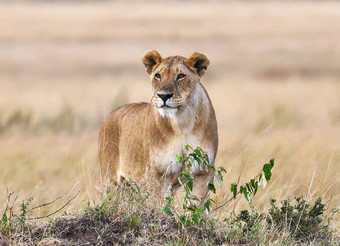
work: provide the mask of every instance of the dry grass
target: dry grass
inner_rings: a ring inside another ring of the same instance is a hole
[[[196,50],[205,51],[212,62],[203,81],[215,106],[219,127],[220,142],[217,165],[223,165],[228,171],[225,187],[221,190],[217,200],[221,201],[228,192],[230,183],[239,180],[247,180],[255,174],[261,166],[271,158],[276,158],[273,181],[267,189],[258,194],[255,204],[260,208],[268,206],[267,202],[270,196],[280,199],[304,194],[310,201],[319,196],[324,197],[330,208],[340,208],[339,166],[340,162],[340,100],[340,25],[340,4],[336,2],[218,2],[137,2],[66,3],[0,3],[0,147],[0,194],[6,198],[6,189],[17,191],[20,200],[34,195],[35,204],[52,200],[59,195],[65,195],[65,200],[49,209],[54,210],[80,189],[80,194],[69,210],[85,206],[84,201],[98,199],[95,187],[99,181],[97,153],[97,138],[100,122],[114,106],[130,102],[149,101],[151,87],[141,62],[141,56],[147,49],[156,49],[165,56],[176,54],[188,56]],[[244,203],[237,203],[237,210],[243,207]],[[227,211],[234,209],[232,203]],[[49,210],[38,212],[44,214]]]

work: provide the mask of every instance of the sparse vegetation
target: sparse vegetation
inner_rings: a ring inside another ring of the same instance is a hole
[[[243,210],[236,214],[224,218],[218,218],[211,213],[212,209],[222,209],[231,199],[225,202],[219,207],[213,206],[214,201],[210,198],[202,200],[192,193],[195,186],[195,181],[191,170],[195,164],[204,171],[215,170],[210,164],[207,154],[200,147],[194,148],[188,145],[185,149],[193,151],[185,156],[178,155],[178,164],[185,167],[183,172],[179,174],[178,179],[185,194],[181,203],[176,205],[174,193],[163,201],[132,181],[126,180],[122,185],[108,186],[104,195],[99,203],[88,201],[87,206],[84,211],[72,214],[65,213],[61,216],[44,223],[30,222],[29,213],[38,208],[49,205],[55,201],[37,206],[31,208],[32,197],[22,202],[18,214],[14,212],[14,205],[17,198],[11,201],[13,193],[9,193],[6,206],[0,222],[0,243],[4,245],[20,244],[29,245],[42,245],[54,242],[57,245],[113,245],[117,244],[132,245],[190,245],[261,244],[268,244],[275,243],[279,238],[279,244],[293,244],[337,245],[340,241],[332,229],[333,217],[337,211],[333,210],[328,218],[324,217],[325,205],[319,197],[312,206],[303,197],[295,198],[296,204],[293,205],[289,199],[282,201],[281,207],[277,207],[275,199],[270,199],[270,209],[266,211],[255,211],[251,197],[255,196],[261,182],[270,182],[274,160],[264,165],[261,172],[253,179],[238,189],[236,184],[231,185],[232,200],[242,193],[251,206],[251,211]],[[220,187],[223,180],[224,168],[218,168],[215,177],[215,181]],[[215,182],[211,181],[206,184],[211,192],[216,193]]]
[[[15,226],[9,227],[3,216],[0,226],[0,244],[5,245],[19,244],[24,245],[35,245],[39,243],[55,242],[59,245],[151,245],[223,245],[228,244],[232,245],[247,244],[255,245],[259,244],[300,245],[338,245],[340,241],[336,236],[332,227],[333,217],[325,218],[324,213],[324,205],[319,198],[313,205],[308,203],[303,198],[296,198],[296,205],[291,205],[290,200],[283,200],[280,208],[272,198],[271,207],[268,211],[253,211],[243,210],[234,216],[223,218],[217,218],[212,214],[204,214],[204,223],[195,223],[179,225],[177,219],[162,212],[160,208],[166,204],[133,182],[127,181],[121,186],[112,187],[98,204],[89,202],[85,210],[75,213],[66,213],[54,219],[41,223],[27,221],[27,211],[31,201],[21,203],[21,212],[16,218]],[[179,212],[178,208],[173,208],[175,213]]]

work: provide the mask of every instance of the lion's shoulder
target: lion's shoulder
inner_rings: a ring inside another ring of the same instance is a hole
[[[128,117],[132,115],[139,115],[143,113],[147,110],[150,105],[150,104],[145,102],[141,102],[139,103],[132,103],[121,106],[114,109],[109,114],[104,121],[117,120],[122,120],[126,117]]]

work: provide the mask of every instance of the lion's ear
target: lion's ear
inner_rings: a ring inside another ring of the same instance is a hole
[[[150,50],[146,52],[145,53],[143,56],[142,61],[145,66],[146,70],[149,75],[153,72],[155,68],[157,68],[159,64],[160,64],[162,60],[161,56],[157,51],[153,50]]]
[[[196,52],[190,56],[185,62],[187,66],[197,72],[197,74],[201,77],[204,75],[205,71],[209,65],[210,63],[209,59],[207,57],[204,53],[198,52]]]

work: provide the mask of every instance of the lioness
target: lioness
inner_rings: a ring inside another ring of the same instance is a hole
[[[153,50],[145,53],[142,60],[151,79],[153,91],[153,96],[150,103],[134,103],[117,108],[111,112],[102,124],[99,136],[99,155],[102,177],[119,183],[127,178],[137,181],[146,177],[151,178],[153,186],[162,191],[163,195],[167,195],[176,183],[178,174],[183,168],[177,161],[176,154],[183,154],[185,145],[189,144],[194,147],[200,146],[203,150],[207,151],[211,164],[214,164],[218,145],[217,123],[214,110],[208,94],[200,81],[210,62],[205,54],[196,52],[187,59],[181,56],[172,56],[163,59],[157,51]],[[194,167],[193,172],[195,176],[195,180],[193,193],[199,197],[204,198],[208,191],[206,184],[213,176],[213,172],[206,172]]]

